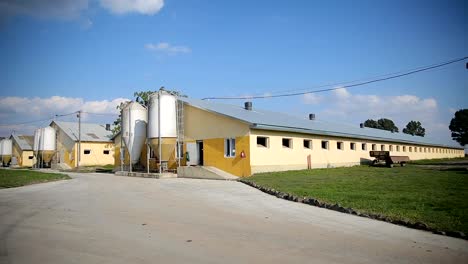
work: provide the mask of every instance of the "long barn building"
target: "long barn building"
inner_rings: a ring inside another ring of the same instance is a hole
[[[181,165],[188,166],[198,165],[205,166],[211,166],[237,176],[249,176],[255,173],[263,172],[349,166],[369,163],[373,159],[369,155],[369,150],[381,150],[390,151],[391,155],[408,156],[412,160],[440,158],[452,158],[465,156],[463,148],[453,145],[441,144],[427,138],[363,127],[336,124],[307,117],[303,118],[283,113],[269,111],[253,108],[247,102],[244,107],[189,98],[178,98],[183,104],[183,121],[180,126],[183,130],[183,142],[180,142],[180,151],[174,151],[173,158],[181,157]],[[114,139],[116,148],[115,163],[117,167],[120,163],[119,155],[121,138],[118,134]],[[155,170],[157,166],[154,153],[150,153],[150,169]],[[146,167],[146,147],[144,147],[139,166]],[[128,164],[128,156],[124,163]]]

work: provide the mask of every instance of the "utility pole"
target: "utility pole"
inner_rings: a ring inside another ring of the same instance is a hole
[[[81,150],[81,110],[79,110],[77,114],[78,122],[78,150],[77,165],[78,170],[80,166]]]
[[[130,145],[130,142],[133,141],[132,138],[132,130],[131,113],[131,109],[132,105],[128,105],[128,128],[129,126],[128,131],[129,134],[128,139],[128,145]],[[131,151],[132,151],[134,147],[132,143],[132,150],[130,150],[129,146],[127,146],[127,150],[129,154],[129,172],[132,173],[132,155]]]

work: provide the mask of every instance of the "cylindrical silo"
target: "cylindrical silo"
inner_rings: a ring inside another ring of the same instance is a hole
[[[35,130],[34,135],[33,149],[35,156],[39,150],[40,141],[41,129],[39,128]]]
[[[143,148],[145,143],[148,117],[146,108],[140,104],[136,102],[130,102],[123,108],[122,113],[121,128],[122,126],[122,137],[131,159],[131,163],[134,164],[138,163]]]
[[[56,146],[56,133],[55,129],[49,126],[48,127],[42,128],[40,130],[39,150],[39,154],[42,160],[49,165],[52,158],[55,152]]]
[[[177,137],[177,120],[176,109],[177,99],[175,96],[163,91],[159,91],[158,93],[154,93],[150,96],[148,114],[148,137],[150,145],[157,157],[162,161],[168,161],[175,158],[175,149]],[[161,157],[159,157],[159,145],[161,145]],[[158,142],[160,138],[162,142]]]
[[[3,139],[1,145],[1,158],[2,164],[3,166],[7,166],[10,163],[12,154],[12,140],[10,139]]]

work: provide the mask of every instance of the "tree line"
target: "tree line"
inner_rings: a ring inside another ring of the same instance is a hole
[[[372,119],[368,119],[363,123],[365,127],[373,128],[378,129],[385,130],[393,132],[399,132],[399,129],[392,120],[385,118],[381,118],[376,121]],[[402,131],[403,133],[413,135],[424,137],[425,135],[425,128],[423,128],[421,122],[417,121],[411,120]]]
[[[458,142],[462,146],[468,145],[468,109],[461,109],[456,112],[451,120],[449,127],[451,131],[451,135],[452,139]],[[385,130],[393,132],[399,132],[399,130],[392,120],[385,118],[381,118],[376,121],[372,119],[367,120],[362,124],[366,127]],[[425,129],[419,121],[411,120],[402,131],[403,133],[408,134],[415,136],[425,137]]]

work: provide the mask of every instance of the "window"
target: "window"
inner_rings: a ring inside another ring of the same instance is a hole
[[[259,147],[263,147],[268,148],[269,144],[269,138],[267,137],[263,137],[257,136],[257,146]]]
[[[321,144],[322,149],[327,149],[328,151],[329,147],[329,142],[327,141],[322,141]]]
[[[393,151],[393,145],[389,145],[389,151]]]
[[[183,142],[177,142],[176,149],[176,157],[179,158],[183,158],[184,154],[183,153]]]
[[[414,149],[414,152],[418,152],[418,148],[416,146]]]
[[[356,150],[356,143],[352,142],[350,144],[350,149],[352,150]]]
[[[308,149],[312,149],[312,142],[311,140],[307,140],[305,138],[303,142],[304,148]]]
[[[103,150],[103,154],[105,155],[109,155],[110,151],[108,150]]]
[[[409,147],[409,152],[412,152],[412,147]]]
[[[28,156],[28,159],[31,160],[35,157],[33,156]]]
[[[406,152],[406,146],[403,146],[403,152]]]
[[[400,150],[400,146],[396,146],[396,151],[399,152]]]
[[[339,150],[343,150],[344,149],[344,145],[343,142],[337,142],[337,149]]]
[[[419,152],[422,152],[422,147],[419,147]]]
[[[385,145],[381,145],[381,151],[385,151]]]
[[[368,150],[367,149],[367,144],[366,143],[362,143],[361,145],[361,149],[364,151]]]
[[[377,147],[376,148],[376,144],[372,144],[372,150],[375,151]]]
[[[292,148],[292,139],[288,138],[282,138],[282,146],[286,148]]]
[[[91,150],[87,149],[85,149],[84,152],[85,155],[89,155],[91,152]]]
[[[235,139],[233,138],[227,138],[229,139],[225,139],[225,157],[235,157],[235,151],[236,153],[235,144]]]

